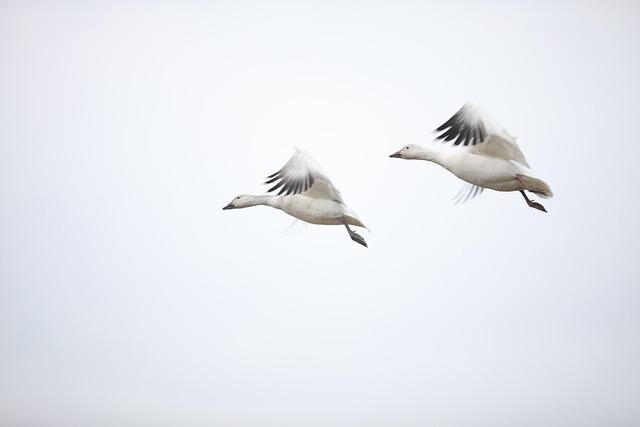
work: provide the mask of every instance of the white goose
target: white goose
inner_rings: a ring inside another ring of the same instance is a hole
[[[367,242],[348,226],[351,225],[366,228],[359,218],[351,211],[346,206],[339,191],[309,154],[297,148],[289,161],[277,172],[269,176],[265,184],[276,184],[267,191],[272,192],[280,188],[278,195],[241,195],[234,198],[223,210],[242,208],[264,205],[279,209],[292,216],[308,223],[326,225],[344,225],[353,241],[367,247]]]
[[[465,200],[477,196],[485,188],[501,191],[519,191],[523,196],[530,207],[547,212],[541,204],[529,199],[524,191],[529,191],[545,198],[552,197],[553,193],[548,185],[543,181],[530,175],[524,168],[531,169],[514,138],[496,122],[474,105],[466,104],[435,131],[441,133],[436,139],[447,141],[455,140],[453,146],[432,144],[428,146],[408,145],[389,156],[395,158],[425,160],[439,164],[470,185],[460,191],[456,197],[457,201]]]

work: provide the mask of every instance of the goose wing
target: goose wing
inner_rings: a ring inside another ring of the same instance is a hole
[[[440,133],[436,138],[446,142],[453,141],[454,146],[464,145],[472,153],[516,162],[530,169],[527,161],[514,138],[494,120],[477,106],[467,103],[448,120],[435,130]]]
[[[340,203],[344,203],[339,191],[330,180],[316,161],[307,153],[297,148],[294,153],[287,163],[281,169],[267,177],[265,184],[274,184],[267,192],[274,192],[279,189],[278,195],[287,195],[304,194],[312,198],[332,200]]]
[[[468,183],[465,182],[456,195],[452,200],[454,205],[461,203],[465,203],[465,202],[474,198],[482,193],[484,189],[483,187]]]

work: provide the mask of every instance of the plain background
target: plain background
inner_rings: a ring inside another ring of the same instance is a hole
[[[630,426],[640,424],[639,206],[638,201],[640,5],[636,2],[142,2],[68,2],[3,2],[0,7],[0,417],[2,426],[129,425],[286,426]],[[527,207],[519,194],[488,192],[462,206],[450,204],[461,183],[437,165],[387,158],[405,143],[431,144],[433,130],[468,100],[479,103],[514,135],[538,176],[549,182],[557,197],[544,202],[548,215]],[[220,209],[239,193],[263,194],[262,179],[285,163],[296,145],[310,150],[370,229],[368,250],[350,241],[343,227],[310,226],[289,234],[290,217],[266,207],[224,212]]]

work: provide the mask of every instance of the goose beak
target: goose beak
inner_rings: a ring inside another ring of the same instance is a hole
[[[233,209],[234,207],[232,203],[229,203],[229,204],[223,207],[222,210],[226,210]]]
[[[400,155],[400,151],[394,153],[389,156],[391,158],[402,158],[401,153]]]

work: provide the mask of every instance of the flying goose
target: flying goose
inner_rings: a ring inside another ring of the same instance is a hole
[[[344,225],[353,241],[367,247],[365,240],[348,226],[366,227],[356,215],[347,208],[338,190],[310,155],[297,148],[289,161],[278,171],[267,177],[265,184],[274,184],[267,192],[274,192],[279,189],[277,195],[240,195],[234,198],[223,210],[251,207],[259,205],[264,205],[279,209],[298,219],[312,224],[331,225]]]
[[[484,188],[500,191],[519,191],[530,207],[546,212],[545,208],[539,203],[529,199],[524,191],[531,192],[545,198],[554,196],[551,189],[544,181],[530,175],[525,169],[531,169],[514,138],[494,120],[474,105],[467,103],[447,121],[435,130],[440,133],[436,139],[446,142],[453,141],[452,146],[431,144],[427,146],[410,144],[389,156],[395,158],[425,160],[439,164],[469,184],[461,190],[455,198],[457,202],[466,200],[480,194]]]

